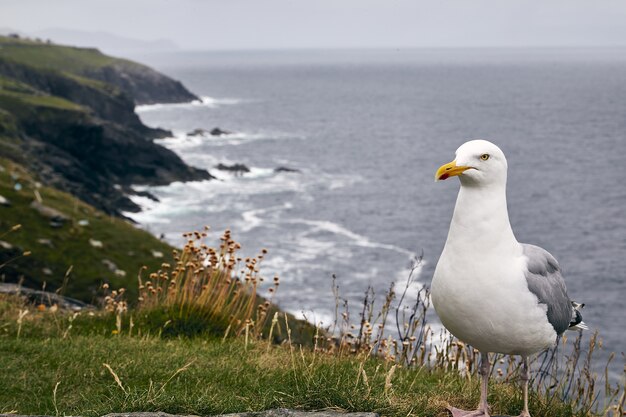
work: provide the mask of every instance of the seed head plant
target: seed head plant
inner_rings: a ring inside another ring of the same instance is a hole
[[[264,249],[255,257],[242,257],[239,253],[241,245],[232,238],[230,230],[226,230],[219,239],[219,247],[213,248],[204,243],[208,231],[208,227],[202,232],[193,232],[182,234],[187,241],[181,251],[174,250],[172,263],[163,263],[160,269],[143,278],[141,271],[138,278],[139,292],[138,312],[148,316],[157,312],[166,314],[172,327],[181,322],[186,328],[183,332],[194,332],[206,325],[217,326],[215,333],[221,331],[236,336],[244,333],[249,337],[258,337],[262,334],[271,305],[271,300],[262,299],[256,294],[265,281],[260,272],[260,266],[268,250]],[[269,284],[268,292],[273,296],[280,285],[280,278],[274,277]]]

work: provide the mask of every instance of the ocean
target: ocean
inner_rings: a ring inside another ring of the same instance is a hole
[[[545,49],[480,49],[188,52],[140,58],[149,64],[181,81],[204,100],[189,104],[140,106],[136,110],[146,124],[172,130],[175,136],[159,141],[192,165],[208,169],[220,180],[148,188],[161,202],[136,198],[145,211],[130,215],[146,229],[180,247],[183,233],[210,225],[214,232],[207,242],[215,242],[223,229],[230,228],[248,256],[269,249],[261,268],[265,276],[279,275],[282,283],[275,300],[287,311],[328,325],[332,321],[335,302],[331,290],[331,275],[336,274],[342,296],[349,300],[354,316],[368,284],[373,287],[380,300],[389,286],[406,281],[410,257],[424,254],[418,282],[429,284],[447,233],[459,185],[457,179],[434,183],[434,173],[441,164],[452,161],[456,148],[469,139],[486,138],[503,148],[509,162],[508,197],[510,219],[518,241],[540,245],[552,253],[561,264],[571,298],[585,303],[584,318],[591,329],[600,331],[605,351],[623,352],[626,345],[626,161],[626,49]],[[186,135],[191,130],[218,127],[233,133],[219,137]],[[219,164],[245,164],[251,171],[239,176],[214,168]],[[275,172],[280,166],[299,172]]]

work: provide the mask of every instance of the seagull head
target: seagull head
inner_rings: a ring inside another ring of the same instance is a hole
[[[506,184],[507,170],[507,162],[504,154],[498,146],[486,140],[473,140],[465,143],[458,148],[456,152],[456,158],[451,162],[441,166],[436,172],[435,177],[436,181],[443,180],[458,175],[462,185],[466,185],[483,186],[491,184]]]

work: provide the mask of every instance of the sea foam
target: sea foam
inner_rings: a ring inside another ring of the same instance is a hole
[[[216,98],[207,96],[203,96],[198,100],[194,100],[190,102],[178,103],[161,103],[141,105],[135,106],[135,111],[139,113],[145,112],[170,110],[173,109],[184,109],[198,107],[219,108],[217,107],[239,104],[250,100],[234,98]]]

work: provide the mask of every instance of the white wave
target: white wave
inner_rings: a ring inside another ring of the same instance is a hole
[[[156,213],[151,210],[146,208],[142,208],[142,211],[136,213],[134,212],[122,212],[122,215],[140,224],[148,229],[153,225],[162,224],[170,224],[171,220]]]
[[[149,210],[155,207],[159,204],[159,202],[147,197],[138,195],[127,195],[127,196],[130,200],[136,204],[143,210]]]
[[[211,107],[215,107],[231,105],[235,105],[243,103],[251,102],[253,101],[249,99],[235,98],[216,98],[208,96],[202,96],[201,101],[203,105]]]
[[[193,152],[195,148],[208,146],[213,147],[236,146],[263,140],[303,140],[303,136],[281,132],[235,132],[218,136],[214,136],[209,134],[201,135],[188,135],[183,132],[176,132],[173,137],[164,138],[155,140],[155,143],[160,144],[172,150],[180,152],[184,158],[184,152]]]
[[[319,309],[314,310],[310,309],[302,309],[297,311],[295,310],[288,311],[292,314],[299,320],[305,320],[321,328],[325,328],[332,325],[334,321],[334,317],[332,312]]]
[[[349,187],[363,180],[363,178],[359,176],[355,175],[337,175],[329,178],[328,189],[330,190],[334,190],[342,188]]]
[[[354,245],[369,248],[384,249],[404,254],[408,256],[413,256],[414,253],[403,248],[393,245],[381,243],[373,242],[368,238],[353,232],[338,224],[328,221],[298,219],[294,219],[287,222],[305,224],[313,226],[319,231],[324,231],[345,237],[351,240]]]
[[[236,146],[246,144],[257,141],[268,140],[291,140],[289,139],[301,140],[305,138],[302,136],[280,132],[257,132],[253,133],[249,132],[235,132],[218,136],[204,136],[205,141],[203,143],[209,146]]]
[[[203,193],[207,183],[219,182],[215,181],[203,180],[205,181],[187,182],[174,182],[165,186],[134,186],[133,189],[149,191],[161,201],[157,202],[137,196],[129,197],[142,208],[142,211],[135,213],[123,213],[128,217],[141,224],[147,225],[154,224],[163,224],[170,223],[172,219],[206,208],[210,205],[205,201],[200,201],[197,199],[198,193]]]
[[[237,177],[226,172],[213,169],[211,174],[217,174],[221,176],[222,181],[208,181],[200,186],[201,192],[205,195],[212,195],[214,199],[220,196],[230,197],[233,196],[240,200],[242,196],[258,195],[271,193],[292,192],[298,192],[302,191],[302,185],[295,176],[281,175],[270,175],[266,176],[261,180],[256,180],[260,177],[255,178]],[[179,194],[184,198],[186,191]],[[190,187],[194,183],[188,183]]]
[[[397,273],[396,279],[394,283],[394,291],[400,297],[406,289],[406,295],[403,305],[412,305],[417,298],[419,292],[424,284],[421,279],[421,275],[426,262],[423,258],[421,262],[411,274],[410,268],[403,269]]]
[[[173,150],[183,150],[187,148],[191,148],[203,145],[207,139],[202,136],[188,135],[178,132],[180,133],[175,133],[173,137],[170,137],[159,139],[154,140],[154,142],[161,145]]]
[[[195,108],[199,107],[216,108],[228,105],[235,105],[249,100],[234,98],[216,98],[207,96],[203,96],[198,100],[194,100],[190,102],[178,103],[161,103],[142,105],[135,106],[135,112],[141,113],[142,112],[148,112],[161,110],[180,109]]]
[[[292,208],[293,204],[289,202],[285,202],[284,204],[276,206],[255,209],[244,211],[241,215],[243,222],[238,225],[237,229],[242,232],[248,232],[257,227],[263,225],[267,227],[272,227],[281,212]],[[263,219],[259,216],[270,214],[270,218],[265,218]]]
[[[271,168],[248,167],[249,172],[239,171],[221,170],[216,168],[211,170],[212,175],[223,181],[248,181],[260,179],[264,179],[275,176],[278,174]],[[227,166],[235,164],[232,162],[227,162],[222,159],[219,163]]]
[[[243,178],[246,179],[261,179],[276,175],[276,172],[271,168],[265,168],[251,167],[250,172],[244,173]]]
[[[350,258],[352,254],[348,251],[345,250],[340,252],[336,242],[310,238],[304,234],[300,235],[294,243],[294,261],[299,263],[314,262],[321,258],[335,257],[344,259],[345,260]]]
[[[258,215],[267,211],[264,209],[258,209],[256,210],[252,210],[246,211],[242,213],[243,224],[237,229],[242,232],[248,232],[253,229],[259,227],[263,222],[261,218]]]

